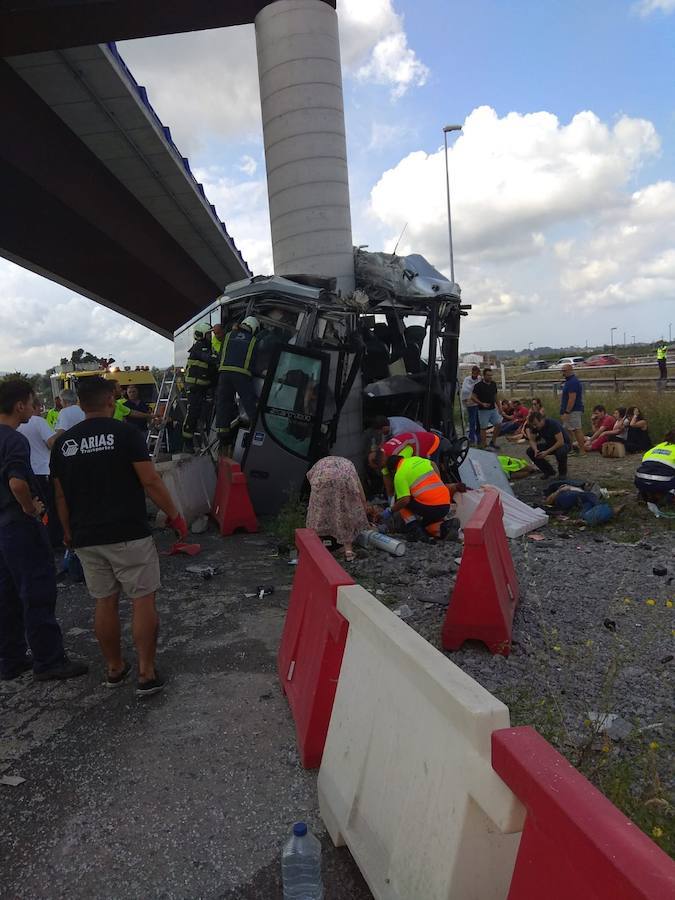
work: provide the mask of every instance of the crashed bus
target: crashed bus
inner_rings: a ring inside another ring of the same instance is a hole
[[[193,328],[197,323],[222,324],[226,331],[250,315],[260,322],[253,375],[258,404],[255,421],[239,429],[233,455],[246,474],[252,502],[258,514],[275,513],[292,494],[301,490],[306,472],[316,459],[328,453],[348,457],[362,473],[365,461],[363,431],[379,415],[400,415],[415,419],[455,441],[453,410],[456,389],[460,320],[469,307],[461,303],[459,286],[442,277],[422,256],[401,257],[356,250],[355,255],[356,291],[346,299],[335,292],[334,281],[310,276],[259,276],[230,284],[221,297],[175,332],[175,367],[184,368],[193,338]]]

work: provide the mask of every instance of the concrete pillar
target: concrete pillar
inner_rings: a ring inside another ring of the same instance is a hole
[[[343,101],[337,15],[333,8],[321,0],[277,0],[264,8],[255,19],[264,140],[275,275],[304,273],[337,278],[338,288],[347,294],[354,288],[354,274]]]

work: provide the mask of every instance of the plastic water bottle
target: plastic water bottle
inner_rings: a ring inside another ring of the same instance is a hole
[[[406,546],[405,542],[374,530],[361,531],[356,539],[358,544],[364,548],[373,547],[382,550],[399,557],[404,555],[406,551]]]
[[[293,827],[293,834],[284,846],[282,853],[283,900],[323,900],[324,891],[321,873],[321,843],[308,829],[304,822],[298,822]]]

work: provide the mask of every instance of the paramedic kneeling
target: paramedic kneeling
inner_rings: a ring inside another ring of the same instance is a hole
[[[406,534],[413,538],[417,536],[424,537],[441,538],[445,536],[442,526],[448,513],[451,500],[451,492],[449,487],[443,483],[436,467],[430,460],[415,456],[403,458],[396,455],[389,458],[386,465],[394,480],[395,501],[390,511],[386,510],[383,514],[384,519],[398,512],[403,521]],[[462,490],[457,485],[455,490]]]

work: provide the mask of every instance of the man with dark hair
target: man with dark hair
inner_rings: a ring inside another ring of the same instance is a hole
[[[187,527],[149,457],[144,437],[140,431],[114,419],[115,405],[114,383],[97,376],[81,379],[79,397],[86,419],[57,440],[52,451],[51,470],[54,481],[57,507],[64,531],[64,542],[75,549],[82,565],[88,589],[95,600],[95,633],[107,665],[106,687],[115,688],[124,682],[130,671],[130,665],[123,659],[120,640],[119,595],[123,589],[134,605],[132,630],[138,658],[137,697],[148,697],[162,690],[165,684],[155,668],[156,642],[159,624],[154,596],[160,584],[159,561],[147,521],[145,494],[167,515],[168,523],[182,539],[187,534]]]
[[[32,668],[35,680],[42,681],[72,678],[85,674],[89,666],[68,659],[64,650],[61,630],[55,618],[55,610],[57,589],[54,562],[46,529],[39,519],[44,507],[37,499],[38,493],[30,463],[30,448],[27,439],[16,430],[20,424],[28,422],[33,414],[33,393],[30,383],[22,379],[8,379],[0,384],[0,680],[12,680]],[[32,659],[26,654],[29,646],[32,654]]]
[[[570,441],[567,431],[558,421],[545,417],[541,412],[533,412],[529,415],[527,432],[530,445],[526,452],[532,461],[542,473],[542,478],[547,479],[555,476],[555,471],[549,460],[550,456],[555,456],[558,466],[558,476],[564,479],[567,475],[567,465]]]
[[[483,379],[474,386],[471,398],[478,406],[478,418],[480,430],[480,446],[484,449],[497,450],[497,439],[500,433],[502,417],[497,408],[497,386],[493,379],[493,371],[488,367],[483,370]],[[491,425],[493,429],[492,438],[488,448],[487,444],[487,433]]]

